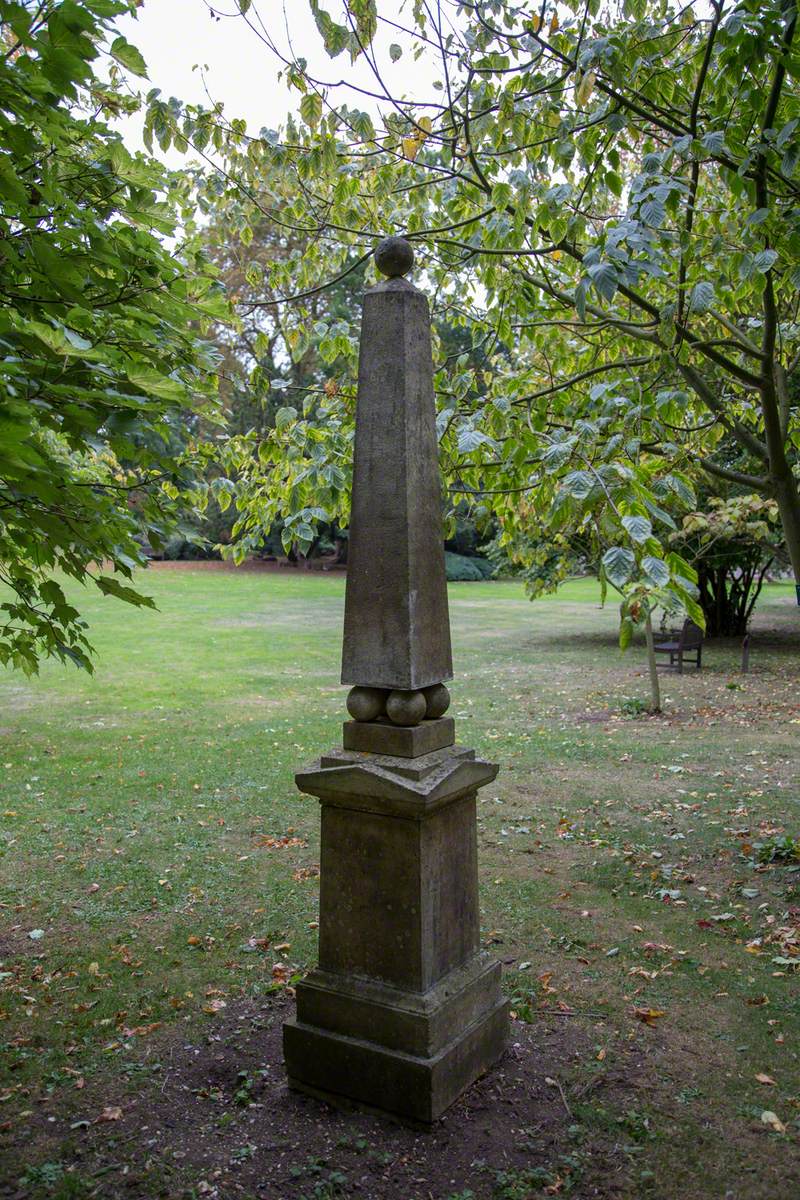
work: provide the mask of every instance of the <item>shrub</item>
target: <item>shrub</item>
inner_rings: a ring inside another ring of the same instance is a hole
[[[475,557],[468,557],[445,551],[446,576],[448,581],[481,581],[491,578],[494,573],[494,567],[486,559]]]

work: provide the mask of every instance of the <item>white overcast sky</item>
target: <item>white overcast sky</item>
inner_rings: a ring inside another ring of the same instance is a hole
[[[200,71],[193,69],[202,65],[211,96],[224,102],[226,117],[244,117],[249,132],[256,133],[263,127],[274,128],[282,124],[289,110],[298,108],[300,95],[277,79],[280,64],[238,13],[237,0],[226,0],[219,4],[204,0],[146,0],[135,18],[125,18],[118,23],[119,32],[140,49],[148,65],[149,82],[167,96],[175,96],[186,102],[207,102]],[[346,80],[375,90],[375,82],[363,61],[351,66],[347,53],[332,61],[326,56],[306,0],[254,0],[251,12],[258,15],[284,49],[289,26],[296,55],[306,57],[314,73],[329,81]],[[431,67],[405,53],[397,63],[391,63],[387,47],[394,41],[408,48],[409,40],[398,32],[382,27],[374,45],[389,87],[401,94],[406,91],[416,94],[431,87]],[[379,0],[379,14],[402,24],[411,23],[403,13],[404,0]],[[353,92],[339,91],[334,102],[374,110],[374,104]],[[141,121],[125,122],[124,136],[134,146],[138,144]],[[325,6],[334,18],[341,18],[341,0],[327,0]],[[135,85],[147,89],[146,81],[135,80]]]

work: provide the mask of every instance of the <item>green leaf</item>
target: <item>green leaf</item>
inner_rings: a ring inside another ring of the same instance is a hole
[[[156,604],[152,598],[141,594],[134,589],[124,585],[114,578],[106,576],[101,576],[96,579],[97,586],[103,594],[112,596],[138,607],[156,608]]]
[[[126,371],[127,377],[134,386],[149,394],[171,401],[179,403],[186,398],[185,388],[178,380],[169,377],[154,369],[138,364],[131,364]]]
[[[589,472],[582,470],[578,470],[569,473],[564,479],[563,484],[563,489],[567,494],[573,498],[581,500],[589,496],[595,484],[593,477]]]
[[[493,439],[488,435],[480,430],[477,430],[471,427],[463,427],[458,432],[457,441],[458,451],[463,454],[470,453],[478,448],[482,445],[496,445]]]
[[[622,516],[622,524],[633,541],[638,544],[642,544],[648,540],[652,535],[652,525],[649,519],[642,516],[634,516]]]
[[[634,624],[630,616],[625,615],[622,619],[620,625],[619,640],[620,650],[624,652],[630,646],[634,631]]]
[[[546,447],[541,454],[541,460],[549,472],[554,472],[568,462],[572,455],[575,445],[574,440],[567,440],[562,442],[555,442]]]
[[[285,406],[278,409],[275,415],[275,429],[279,432],[295,422],[299,416],[296,408],[289,406]]]
[[[635,557],[632,551],[624,547],[612,547],[606,551],[602,558],[602,563],[608,580],[617,587],[624,585],[629,579],[635,567]]]
[[[668,565],[663,559],[650,555],[645,555],[642,560],[642,567],[649,581],[658,587],[664,587],[670,581],[670,570]]]
[[[303,96],[300,103],[300,114],[305,123],[311,128],[314,129],[318,126],[322,116],[323,106],[322,97],[316,92],[310,92]]]
[[[695,585],[698,580],[698,574],[695,568],[690,565],[683,557],[674,551],[670,551],[667,555],[667,561],[672,575],[682,577]]]
[[[753,261],[753,268],[758,272],[763,274],[770,270],[777,260],[778,256],[777,252],[772,249],[765,249],[754,256]]]
[[[613,299],[618,285],[618,277],[616,268],[610,263],[604,262],[588,266],[587,270],[593,285],[600,296],[609,301]]]
[[[111,44],[109,51],[112,57],[128,70],[138,76],[147,78],[147,69],[146,64],[139,50],[128,42],[125,38],[120,35]]]
[[[389,48],[389,54],[392,62],[397,62],[401,57],[403,52],[401,46],[395,43],[392,43]]]
[[[715,296],[714,286],[709,281],[700,281],[694,285],[690,294],[689,305],[689,311],[692,313],[707,311],[714,302]]]

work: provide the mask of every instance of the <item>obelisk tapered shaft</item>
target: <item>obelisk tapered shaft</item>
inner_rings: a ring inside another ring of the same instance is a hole
[[[297,1016],[284,1025],[284,1051],[290,1086],[339,1102],[355,1102],[417,1122],[432,1122],[501,1055],[508,1030],[507,1002],[500,991],[500,966],[480,945],[478,892],[476,798],[478,790],[496,777],[497,767],[456,744],[445,679],[452,678],[433,391],[429,315],[426,298],[400,276],[411,268],[414,253],[406,240],[388,237],[375,252],[376,265],[391,279],[366,293],[363,316],[342,679],[351,684],[342,747],[295,777],[299,788],[321,802],[319,964],[297,987]]]
[[[342,683],[390,689],[418,689],[453,678],[443,545],[441,481],[438,468],[429,313],[426,297],[404,278],[390,278],[366,292],[363,310],[342,668]]]

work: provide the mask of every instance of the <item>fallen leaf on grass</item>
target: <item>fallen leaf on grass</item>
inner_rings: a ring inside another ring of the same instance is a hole
[[[775,1086],[775,1080],[771,1077],[764,1073],[757,1073],[754,1078],[760,1083],[766,1085]]]
[[[271,836],[263,835],[256,839],[255,846],[259,848],[274,848],[303,847],[307,845],[306,841],[302,838],[285,836],[276,838]]]
[[[143,1025],[139,1025],[132,1028],[123,1028],[122,1033],[123,1037],[128,1038],[136,1036],[146,1036],[153,1032],[161,1026],[160,1020],[152,1023]]]
[[[120,1120],[123,1114],[122,1108],[118,1106],[107,1106],[96,1119],[96,1123],[107,1122],[114,1122]]]
[[[303,881],[314,878],[319,877],[320,871],[318,866],[297,868],[292,874],[292,878],[296,881]]]
[[[657,970],[649,971],[644,968],[639,966],[634,966],[628,971],[628,975],[641,977],[649,980],[653,980],[661,973]]]
[[[226,1001],[217,998],[209,1001],[209,1003],[203,1006],[203,1011],[210,1015],[216,1015],[218,1012],[227,1007]]]
[[[653,1027],[657,1019],[667,1016],[665,1011],[652,1008],[633,1008],[633,1015],[642,1022]]]
[[[781,1121],[775,1113],[769,1110],[764,1110],[761,1114],[761,1122],[779,1133],[785,1133],[787,1128],[785,1124]]]

